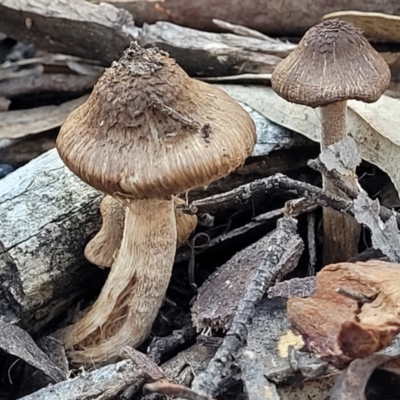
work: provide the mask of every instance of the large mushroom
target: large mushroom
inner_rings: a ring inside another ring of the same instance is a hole
[[[172,196],[209,183],[227,175],[242,164],[251,153],[256,139],[254,123],[242,107],[221,90],[203,82],[192,79],[165,53],[154,48],[145,50],[133,43],[124,53],[121,59],[104,72],[87,101],[68,117],[61,129],[57,141],[58,151],[65,164],[86,183],[112,196],[125,205],[125,217],[123,237],[107,280],[99,297],[91,309],[64,337],[72,362],[76,364],[101,364],[114,360],[123,346],[128,345],[135,347],[141,344],[148,335],[165,295],[172,269],[177,239],[176,226]]]
[[[382,94],[389,86],[391,77],[390,70],[383,58],[372,47],[359,29],[351,23],[335,19],[331,19],[318,24],[307,31],[294,51],[276,67],[272,75],[272,88],[287,101],[312,107],[321,107],[321,119],[322,123],[321,144],[322,151],[343,139],[347,134],[346,118],[347,114],[347,100],[354,99],[369,103],[377,101]],[[346,260],[357,253],[360,228],[354,219],[324,207],[323,217],[324,235],[324,264]],[[332,183],[324,179],[324,189],[343,195]],[[350,185],[357,186],[357,179],[355,171],[350,171],[347,181]]]

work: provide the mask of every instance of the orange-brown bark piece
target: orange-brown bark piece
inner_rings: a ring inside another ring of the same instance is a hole
[[[400,265],[376,260],[366,262],[348,263],[340,263],[327,266],[317,274],[317,283],[316,294],[311,298],[299,298],[295,297],[288,300],[288,317],[293,326],[302,334],[309,349],[339,367],[346,365],[353,359],[366,357],[388,346],[400,330],[400,292],[398,288],[400,284]],[[361,295],[366,298],[371,299],[369,303],[361,304],[354,300],[336,292],[338,288]]]

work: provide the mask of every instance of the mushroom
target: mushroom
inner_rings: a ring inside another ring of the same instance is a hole
[[[65,120],[57,139],[57,149],[66,166],[88,184],[120,201],[125,206],[125,223],[121,244],[104,287],[91,310],[67,332],[63,339],[73,364],[100,365],[115,360],[124,345],[136,347],[146,339],[164,298],[171,274],[177,239],[173,195],[206,185],[230,173],[242,164],[251,153],[256,141],[255,126],[251,118],[241,106],[220,89],[189,77],[167,54],[155,48],[144,49],[133,43],[118,62],[114,62],[99,79],[90,97]]]
[[[103,199],[100,205],[100,211],[103,221],[101,229],[85,247],[85,257],[91,263],[103,268],[110,268],[114,262],[114,257],[120,246],[122,239],[124,227],[125,209],[123,204],[111,196],[107,195]],[[176,248],[184,244],[197,225],[197,216],[191,215],[182,212],[178,206],[184,204],[184,200],[174,196],[176,225],[177,229],[177,239]]]
[[[391,75],[389,67],[380,55],[372,47],[359,29],[350,23],[336,19],[332,19],[320,23],[308,30],[294,51],[277,66],[272,75],[272,88],[287,101],[312,107],[321,107],[321,120],[322,124],[321,145],[322,152],[329,146],[342,140],[347,134],[346,118],[347,114],[347,100],[352,99],[369,103],[377,101],[390,84]],[[323,216],[324,232],[324,264],[345,260],[357,254],[360,228],[355,220],[328,208],[324,208]],[[355,171],[349,171],[348,177],[344,177],[351,186],[359,188]],[[324,180],[324,189],[345,196],[331,182]]]

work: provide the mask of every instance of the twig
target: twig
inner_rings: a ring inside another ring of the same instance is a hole
[[[199,123],[189,118],[182,115],[177,111],[163,103],[163,101],[159,99],[156,95],[150,95],[154,107],[158,109],[163,115],[168,116],[176,121],[180,123],[184,126],[194,130],[198,130],[202,127]]]
[[[230,82],[241,83],[250,83],[255,84],[257,83],[270,84],[271,80],[271,74],[259,74],[243,73],[245,74],[211,77],[198,77],[197,79],[207,82],[218,83],[226,83]]]
[[[284,213],[284,209],[283,208],[279,208],[279,209],[274,210],[261,214],[260,214],[252,219],[254,222],[267,221],[274,218],[279,217]]]
[[[290,217],[286,217],[278,220],[278,226],[275,232],[270,235],[266,252],[265,257],[260,261],[260,265],[249,282],[243,297],[239,302],[237,311],[221,346],[205,371],[197,376],[192,383],[192,389],[199,394],[206,396],[214,396],[219,390],[223,381],[230,377],[232,364],[238,352],[246,344],[248,333],[248,329],[255,312],[255,307],[269,287],[277,280],[294,268],[300,256],[303,246],[302,242],[296,231],[297,225],[297,221]]]
[[[175,331],[170,335],[164,337],[153,339],[147,350],[148,357],[157,364],[159,364],[165,356],[167,354],[169,354],[179,347],[192,340],[196,337],[196,331],[191,322],[189,324],[185,325],[180,329]]]
[[[272,39],[268,36],[265,35],[260,32],[240,25],[234,24],[224,21],[217,19],[213,19],[212,22],[217,26],[221,28],[232,32],[236,34],[241,36],[257,38],[257,39],[264,40],[274,43],[278,43],[280,41]]]
[[[359,192],[348,185],[343,179],[342,175],[335,170],[329,171],[319,158],[317,159],[308,161],[307,165],[311,168],[319,172],[324,176],[351,199],[357,198]]]
[[[341,295],[353,300],[360,304],[367,304],[372,302],[376,296],[372,297],[368,297],[362,294],[363,293],[358,293],[351,290],[340,287],[336,289],[336,292]]]
[[[143,389],[153,392],[169,396],[171,396],[188,400],[214,400],[210,397],[204,396],[197,393],[191,389],[177,384],[165,382],[154,382],[156,383],[146,384]]]
[[[81,375],[75,378],[67,380],[40,390],[22,398],[25,400],[58,400],[62,399],[75,400],[93,399],[100,400],[111,399],[127,387],[143,380],[144,374],[142,370],[138,368],[129,360],[124,360],[116,364],[109,365]]]
[[[207,249],[207,250],[225,241],[233,239],[237,237],[245,234],[265,224],[268,221],[261,219],[261,221],[253,221],[240,227],[220,235],[209,241],[207,247],[203,248],[199,247],[195,250],[195,254],[200,254]],[[175,259],[175,263],[180,262],[191,259],[192,255],[192,251],[190,248],[187,250],[180,250],[176,255]]]
[[[330,207],[341,213],[354,216],[354,207],[353,202],[332,194],[324,192],[319,188],[310,184],[292,179],[278,173],[269,177],[253,181],[248,184],[242,185],[235,189],[224,193],[212,196],[199,200],[193,201],[187,208],[183,208],[184,211],[189,213],[204,212],[214,212],[222,208],[246,202],[253,197],[280,191],[301,197],[304,197],[315,204],[326,207]],[[383,222],[387,222],[394,212],[385,207],[381,206],[379,211],[379,215]],[[395,213],[397,224],[400,228],[400,213]]]
[[[315,213],[308,213],[307,216],[307,220],[308,224],[307,229],[307,236],[309,256],[308,275],[311,276],[315,275],[316,253],[315,227]]]
[[[154,362],[146,355],[140,352],[129,346],[126,346],[121,349],[120,355],[126,358],[129,358],[138,369],[142,371],[146,378],[152,381],[156,381],[160,380],[167,379],[167,378],[163,370]]]

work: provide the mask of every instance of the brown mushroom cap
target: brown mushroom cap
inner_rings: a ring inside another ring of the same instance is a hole
[[[62,127],[57,140],[58,151],[65,164],[86,183],[108,194],[134,198],[164,197],[186,191],[192,188],[206,185],[219,178],[227,175],[242,164],[254,147],[256,137],[254,124],[247,112],[225,92],[206,83],[192,79],[165,53],[154,48],[143,49],[133,43],[120,60],[107,69],[95,86],[88,100],[71,114]]]
[[[359,29],[350,22],[334,19],[321,22],[308,30],[294,51],[276,67],[272,75],[272,87],[279,95],[288,101],[313,107],[325,106],[331,103],[351,99],[360,100],[368,103],[377,101],[390,84],[391,75],[389,67],[380,55],[372,47]]]

